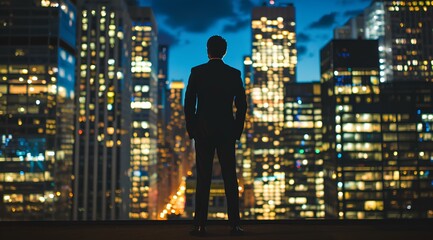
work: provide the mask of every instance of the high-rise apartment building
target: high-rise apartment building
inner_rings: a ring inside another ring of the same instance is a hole
[[[0,172],[0,220],[66,220],[70,219],[72,189],[71,188],[71,176],[73,157],[74,127],[73,123],[76,52],[76,6],[68,0],[50,1],[10,1],[0,0]]]
[[[157,25],[151,8],[147,7],[130,7],[129,11],[132,19],[132,51],[131,55],[133,96],[131,100],[132,118],[131,162],[131,199],[130,218],[137,219],[157,219],[157,213],[156,205],[157,201],[157,127],[158,101],[158,58]]]
[[[129,211],[129,175],[138,175],[134,172],[129,174],[131,130],[131,52],[132,25],[127,5],[122,0],[111,0],[91,1],[83,0],[78,2],[78,48],[78,72],[76,90],[77,99],[75,151],[74,162],[74,185],[73,220],[104,220],[127,219]]]
[[[282,7],[266,6],[254,8],[252,14],[252,61],[253,83],[251,94],[253,110],[253,154],[255,165],[253,170],[255,203],[251,213],[256,219],[274,219],[283,218],[287,209],[285,198],[286,181],[284,161],[285,151],[282,146],[285,138],[282,133],[285,123],[285,115],[284,92],[287,84],[295,81],[295,76],[297,60],[295,24],[295,8],[292,4]]]

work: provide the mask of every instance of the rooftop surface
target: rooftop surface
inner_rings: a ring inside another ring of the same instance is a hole
[[[433,219],[415,220],[358,220],[354,221],[326,220],[297,220],[275,221],[245,221],[241,224],[246,232],[244,236],[233,237],[229,235],[229,229],[225,221],[209,221],[207,228],[208,233],[206,237],[195,237],[189,235],[192,222],[187,220],[169,221],[112,221],[78,222],[74,221],[68,222],[63,221],[59,222],[42,221],[32,222],[0,222],[0,240],[40,239],[47,240],[53,239],[60,240],[67,240],[71,239],[78,240],[93,239],[115,240],[113,239],[126,240],[146,239],[169,240],[198,239],[202,238],[209,239],[227,239],[270,240],[279,239],[290,240],[315,239],[338,240],[348,239],[352,240],[365,239],[395,240],[400,239],[412,240],[421,239],[433,239]]]

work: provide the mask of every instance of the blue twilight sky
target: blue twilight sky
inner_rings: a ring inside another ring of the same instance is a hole
[[[243,56],[251,54],[251,32],[250,27],[251,11],[254,6],[260,6],[266,1],[260,0],[140,0],[142,5],[152,7],[157,21],[160,41],[170,44],[169,61],[169,80],[188,80],[191,67],[207,62],[206,41],[211,35],[221,35],[227,40],[228,44],[227,54],[223,60],[228,64],[242,71]],[[344,24],[350,18],[358,14],[366,7],[370,5],[371,0],[275,0],[275,4],[282,3],[293,3],[296,11],[296,26],[298,54],[297,81],[301,82],[319,80],[320,74],[319,51],[333,36],[333,29]]]

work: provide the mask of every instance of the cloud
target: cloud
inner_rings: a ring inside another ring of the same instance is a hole
[[[307,49],[306,46],[300,45],[297,46],[297,50],[298,56],[299,58],[303,56],[307,53]]]
[[[241,0],[239,4],[239,8],[238,9],[243,13],[251,14],[252,8],[256,5],[253,1],[249,0]]]
[[[362,13],[363,13],[364,10],[362,9],[357,9],[355,10],[349,10],[344,12],[343,14],[345,17],[349,17],[356,16]]]
[[[249,19],[243,19],[245,20],[240,19],[236,19],[236,21],[229,23],[223,27],[223,32],[229,33],[231,32],[235,32],[249,25],[250,21]]]
[[[337,12],[333,12],[328,14],[323,15],[320,19],[314,22],[309,25],[309,28],[316,29],[320,29],[332,27],[336,22],[336,20]]]
[[[180,42],[180,38],[179,34],[173,34],[169,32],[162,28],[160,28],[158,34],[158,41],[162,44],[171,45],[175,45],[179,43]]]
[[[238,1],[228,0],[209,1],[199,0],[175,0],[153,0],[152,6],[157,16],[161,16],[162,22],[170,28],[169,32],[173,32],[173,30],[180,30],[192,33],[198,33],[206,31],[215,27],[217,23],[222,23],[223,31],[226,32],[235,32],[247,26],[250,19],[250,15],[253,7],[257,5],[255,0],[242,0]]]
[[[297,41],[303,42],[307,42],[311,40],[310,36],[307,36],[309,35],[302,33],[298,33],[296,39],[297,37]]]
[[[215,24],[222,19],[237,17],[237,15],[234,10],[234,5],[232,0],[205,1],[189,0],[176,1],[170,0],[158,0],[153,2],[153,7],[157,13],[163,15],[167,25],[176,29],[181,29],[190,32],[202,32],[214,27]]]

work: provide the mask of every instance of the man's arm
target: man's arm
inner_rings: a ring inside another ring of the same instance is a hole
[[[236,114],[235,124],[236,138],[237,139],[239,140],[243,131],[247,107],[247,103],[246,99],[245,90],[240,74],[240,70],[238,73],[236,89],[237,89],[235,98]]]
[[[197,90],[195,80],[195,76],[192,69],[191,69],[191,73],[189,78],[187,87],[185,95],[184,109],[186,124],[186,129],[191,140],[195,137],[196,121],[195,123],[196,115]]]

